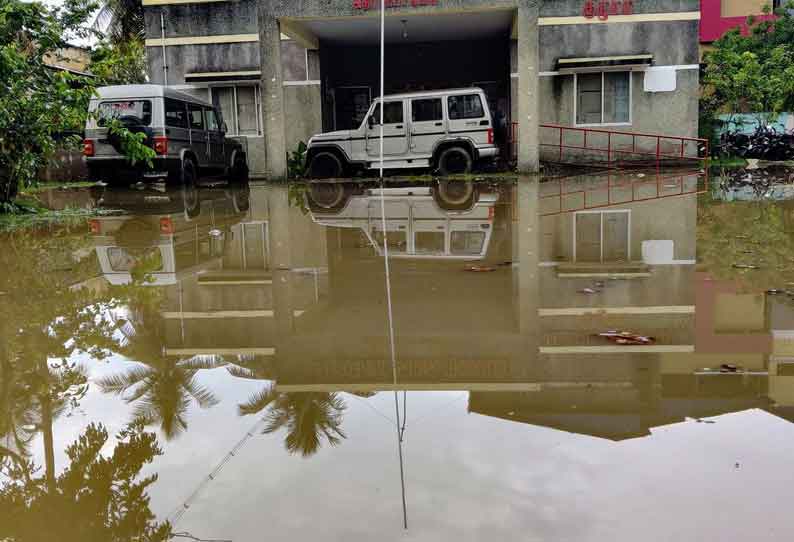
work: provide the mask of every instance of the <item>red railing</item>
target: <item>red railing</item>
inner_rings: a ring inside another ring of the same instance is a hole
[[[541,183],[540,188],[541,215],[545,216],[606,207],[616,205],[704,193],[708,188],[708,173],[699,171],[687,172],[663,173],[658,169],[628,171],[608,171],[601,174],[580,175],[547,180]]]
[[[651,159],[658,164],[664,161],[684,162],[704,160],[709,155],[708,140],[699,138],[611,130],[596,128],[573,127],[550,124],[540,124],[540,147],[556,149],[554,153],[561,164],[569,160],[579,163],[586,162],[604,162],[597,157],[605,157],[607,166],[616,166],[623,162],[629,162],[625,159],[630,155],[635,162],[644,157]],[[578,156],[576,160],[570,155],[578,152],[586,156]]]

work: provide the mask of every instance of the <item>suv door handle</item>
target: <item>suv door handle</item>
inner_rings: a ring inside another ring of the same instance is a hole
[[[405,127],[402,125],[397,125],[396,124],[395,129],[402,129]]]
[[[439,126],[443,126],[443,122],[437,122],[436,121],[435,126],[441,127]]]

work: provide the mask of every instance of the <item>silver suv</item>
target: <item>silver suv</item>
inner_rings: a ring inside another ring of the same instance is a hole
[[[477,160],[495,158],[500,152],[494,141],[494,127],[485,94],[480,88],[431,91],[385,96],[383,114],[383,169],[418,168],[438,170],[442,175],[469,173]],[[361,125],[357,129],[325,133],[314,136],[309,140],[306,159],[309,177],[328,178],[341,177],[357,170],[378,169],[380,164],[381,100],[377,99],[371,106]]]
[[[180,181],[187,185],[196,184],[201,177],[223,175],[234,181],[245,181],[248,171],[245,151],[239,142],[225,137],[226,127],[219,111],[210,104],[191,96],[160,85],[121,85],[98,88],[96,97],[90,101],[83,151],[92,180],[118,181],[167,180]],[[157,155],[151,168],[140,162],[132,166],[122,153],[120,139],[109,131],[107,125],[110,119],[118,119],[129,131],[146,133],[146,144],[153,148]]]

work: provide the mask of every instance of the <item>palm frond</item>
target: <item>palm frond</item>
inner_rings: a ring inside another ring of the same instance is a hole
[[[138,366],[131,368],[124,372],[107,376],[100,379],[96,382],[100,389],[105,393],[110,393],[121,394],[127,389],[143,381],[151,375],[152,371],[149,367]]]
[[[195,377],[193,377],[183,385],[185,389],[201,408],[208,408],[212,406],[217,405],[219,401],[215,395],[207,388],[197,383]]]
[[[250,396],[247,401],[238,405],[238,414],[242,416],[259,413],[274,401],[275,401],[278,395],[275,391],[275,386],[269,385],[262,390]]]

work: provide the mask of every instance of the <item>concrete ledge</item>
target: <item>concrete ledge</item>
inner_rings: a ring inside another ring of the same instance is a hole
[[[253,355],[272,356],[276,352],[275,348],[269,347],[259,347],[249,348],[243,347],[241,348],[166,348],[165,353],[168,356],[183,356],[206,355]]]
[[[509,392],[540,392],[546,389],[577,389],[590,388],[629,389],[634,387],[633,382],[620,381],[616,382],[525,382],[503,383],[457,383],[453,382],[445,383],[415,383],[407,382],[394,384],[386,383],[364,383],[294,384],[276,384],[276,390],[282,392],[352,392],[385,391],[475,391],[486,392],[490,391]]]
[[[561,308],[542,308],[538,311],[540,316],[573,316],[596,315],[643,315],[666,314],[695,314],[695,306],[649,306],[641,307],[635,306],[633,307],[583,307]]]
[[[540,354],[605,354],[628,353],[692,353],[696,350],[694,345],[665,345],[633,346],[606,345],[602,346],[569,346],[547,347],[539,347]]]

